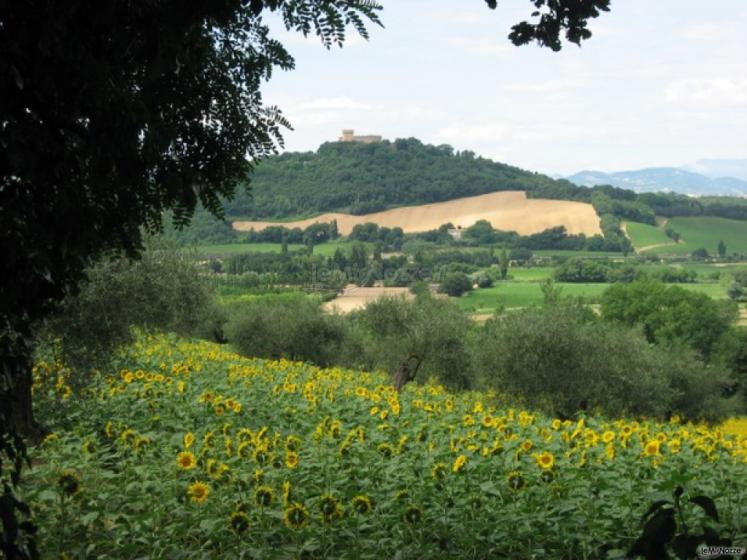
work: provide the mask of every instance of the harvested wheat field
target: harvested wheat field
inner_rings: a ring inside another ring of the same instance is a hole
[[[290,228],[298,227],[304,228],[314,223],[336,220],[341,234],[348,235],[355,225],[371,222],[383,227],[401,227],[406,234],[436,229],[443,224],[450,222],[457,227],[469,227],[479,220],[487,220],[497,229],[516,232],[523,235],[537,233],[552,227],[563,225],[570,234],[601,234],[599,218],[591,204],[560,200],[528,199],[524,191],[503,191],[437,203],[404,207],[363,215],[354,215],[339,213],[328,213],[309,219],[291,222],[242,221],[233,223],[233,227],[240,231],[260,231],[270,226],[281,225]]]
[[[401,287],[360,287],[352,284],[345,287],[342,293],[336,298],[324,304],[324,309],[329,312],[346,313],[363,308],[370,303],[382,297],[402,297],[408,299],[413,299],[414,295],[410,292],[409,288]]]

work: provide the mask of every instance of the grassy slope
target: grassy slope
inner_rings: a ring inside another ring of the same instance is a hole
[[[646,224],[634,222],[627,222],[625,225],[627,233],[636,249],[653,245],[672,243],[672,240],[667,237],[662,228]]]
[[[747,222],[715,217],[678,217],[668,220],[667,226],[680,234],[682,239],[679,244],[670,244],[671,240],[666,237],[663,228],[632,222],[627,223],[627,230],[633,244],[637,248],[668,243],[668,245],[649,249],[645,252],[654,252],[658,254],[686,254],[704,246],[711,254],[717,254],[717,248],[719,240],[723,240],[727,247],[727,253],[747,253]]]
[[[678,253],[687,253],[704,246],[711,254],[717,254],[717,248],[719,240],[723,240],[726,245],[728,255],[735,252],[742,253],[747,253],[747,222],[714,217],[699,217],[695,218],[673,218],[667,224],[681,235],[683,241],[678,245],[666,248],[669,252]]]

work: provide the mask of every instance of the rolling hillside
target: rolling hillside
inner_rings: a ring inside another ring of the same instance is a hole
[[[724,241],[728,254],[738,253],[743,254],[747,253],[747,222],[739,220],[729,220],[722,217],[679,217],[670,219],[665,223],[667,227],[680,234],[681,238],[680,243],[675,243],[665,235],[663,227],[657,227],[644,224],[626,223],[626,230],[637,252],[652,252],[658,254],[688,254],[699,248],[704,248],[711,254],[716,255],[719,241]]]
[[[450,222],[459,227],[469,227],[479,220],[487,220],[497,229],[516,232],[523,235],[536,233],[562,224],[570,234],[585,234],[589,236],[601,233],[599,218],[591,204],[578,202],[527,198],[526,193],[519,191],[505,191],[463,198],[439,203],[402,207],[375,213],[360,215],[328,213],[309,219],[291,222],[282,222],[283,226],[290,228],[297,227],[304,228],[314,223],[337,221],[339,231],[344,235],[349,234],[355,225],[369,222],[389,228],[400,227],[406,234],[437,229],[440,225]],[[240,231],[259,231],[279,223],[266,221],[234,221],[234,228]]]
[[[399,139],[373,144],[331,142],[323,144],[316,152],[286,153],[266,159],[257,168],[251,178],[251,196],[244,191],[239,192],[233,200],[226,202],[226,213],[228,217],[258,220],[272,220],[309,217],[328,212],[338,212],[359,215],[402,206],[440,202],[499,191],[526,191],[539,198],[559,198],[589,202],[590,194],[566,181],[556,181],[547,176],[527,171],[480,157],[469,151],[456,152],[449,146],[426,145],[415,139]]]

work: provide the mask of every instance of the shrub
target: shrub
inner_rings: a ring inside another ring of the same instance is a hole
[[[727,332],[735,318],[736,308],[733,302],[717,302],[706,295],[686,290],[681,287],[646,281],[641,281],[628,284],[615,284],[604,292],[601,305],[602,315],[606,320],[620,322],[630,326],[641,325],[649,342],[654,343],[674,345],[684,343],[697,350],[704,358],[708,358],[714,345],[723,334]]]
[[[66,298],[57,311],[41,328],[42,340],[57,339],[64,360],[76,369],[83,370],[105,365],[113,350],[134,340],[131,328],[138,327],[142,329],[168,331],[190,336],[197,334],[212,312],[213,292],[205,277],[201,274],[193,254],[176,248],[173,244],[162,240],[149,240],[140,260],[133,261],[123,257],[110,256],[102,259],[86,271],[86,280],[81,284],[79,292]]]
[[[369,304],[366,308],[351,315],[362,352],[345,364],[370,369],[383,369],[393,375],[410,356],[416,356],[422,361],[416,379],[423,380],[433,376],[447,386],[461,388],[473,385],[470,355],[468,351],[467,335],[472,325],[468,317],[451,302],[431,297],[428,291],[420,290],[414,301],[401,298],[383,298]]]
[[[454,297],[458,297],[471,290],[472,288],[472,284],[468,276],[461,272],[453,272],[446,275],[440,286],[440,291]]]
[[[564,305],[539,308],[504,314],[489,320],[481,333],[476,336],[473,351],[482,382],[487,386],[563,417],[569,417],[581,409],[599,409],[609,414],[642,414],[663,416],[671,403],[672,392],[663,376],[658,374],[658,363],[642,336],[620,326],[603,324],[590,318],[585,309]]]
[[[597,410],[610,415],[652,416],[662,418],[677,414],[687,419],[714,421],[728,416],[741,409],[742,399],[728,397],[728,388],[735,384],[725,367],[705,364],[693,350],[684,346],[651,347],[639,330],[602,322],[583,307],[563,304],[539,309],[531,309],[502,315],[488,321],[483,332],[475,336],[473,350],[478,377],[484,385],[566,418],[581,410]]]
[[[493,280],[489,274],[483,271],[481,271],[476,273],[471,277],[471,281],[475,284],[480,288],[490,288],[493,284]]]
[[[309,361],[321,366],[331,365],[344,342],[345,334],[344,320],[338,316],[325,314],[317,300],[300,295],[292,299],[265,297],[243,303],[231,312],[224,329],[226,338],[241,355],[275,359],[284,358],[299,361]]]

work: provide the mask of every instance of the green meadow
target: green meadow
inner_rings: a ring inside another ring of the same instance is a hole
[[[633,244],[639,251],[643,247],[645,252],[651,252],[659,254],[688,254],[699,248],[704,248],[711,254],[717,254],[719,241],[724,241],[729,256],[734,253],[747,254],[747,222],[715,217],[677,217],[667,221],[665,226],[680,234],[681,238],[680,242],[675,244],[665,235],[664,228],[632,222],[627,223],[627,231]],[[653,245],[666,244],[668,245],[644,249]]]

